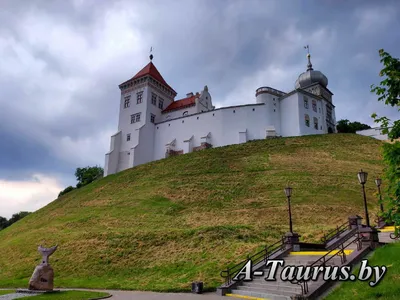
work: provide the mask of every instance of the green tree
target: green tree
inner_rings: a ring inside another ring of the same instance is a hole
[[[371,128],[369,125],[360,123],[361,122],[354,121],[356,122],[350,122],[350,121],[346,119],[342,119],[337,122],[337,126],[336,126],[338,133],[356,133],[356,131],[362,130],[369,129]]]
[[[22,211],[20,212],[12,215],[12,216],[8,221],[7,227],[10,226],[16,222],[20,220],[30,214],[31,213],[26,211]]]
[[[1,230],[7,227],[8,225],[8,220],[5,218],[0,216],[0,230]]]
[[[103,168],[102,168],[98,166],[91,167],[87,166],[89,167],[81,168],[77,168],[75,174],[78,183],[76,187],[79,188],[90,183],[95,180],[99,178],[103,177],[104,172]]]
[[[387,210],[383,215],[388,222],[393,222],[395,226],[400,226],[400,142],[396,141],[393,143],[385,143],[383,146],[383,158],[386,165],[385,172],[385,177],[387,184],[387,195],[385,198]],[[390,106],[395,107],[400,111],[400,59],[393,57],[382,49],[380,49],[379,54],[381,58],[380,62],[384,65],[378,76],[385,77],[378,86],[371,85],[371,92],[375,93],[378,97],[378,101],[381,101]],[[400,137],[400,120],[391,120],[385,116],[380,117],[375,112],[372,117],[376,123],[380,124],[383,128],[382,132],[387,135],[393,141]],[[395,233],[398,233],[397,228]]]
[[[68,187],[61,191],[58,196],[59,197],[75,189],[74,187],[70,186],[68,186]]]

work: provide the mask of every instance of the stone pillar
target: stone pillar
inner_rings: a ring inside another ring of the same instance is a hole
[[[357,215],[353,216],[350,216],[348,219],[349,225],[349,229],[351,229],[359,227],[361,224],[362,217],[361,217]]]
[[[288,232],[283,236],[286,249],[292,248],[294,252],[295,251],[300,251],[299,242],[300,235],[297,233],[293,232]]]
[[[377,229],[373,227],[363,227],[359,229],[359,233],[360,233],[362,237],[362,241],[363,245],[367,245],[371,247],[371,249],[372,249],[376,248],[379,244],[379,238],[378,233],[379,233]]]

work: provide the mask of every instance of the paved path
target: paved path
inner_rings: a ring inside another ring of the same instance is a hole
[[[77,288],[75,289],[59,289],[62,290],[71,290],[94,291],[105,292],[110,294],[113,296],[107,299],[118,300],[176,300],[225,300],[228,298],[219,296],[214,292],[201,294],[183,293],[160,293],[152,292],[130,291],[105,290],[81,289]],[[29,297],[30,295],[19,294],[11,294],[0,296],[0,300],[10,300],[28,296]]]
[[[29,295],[17,293],[13,293],[11,294],[1,295],[0,298],[0,300],[10,300],[26,297],[28,296],[29,297],[34,295]]]

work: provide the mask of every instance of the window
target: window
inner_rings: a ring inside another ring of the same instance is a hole
[[[206,108],[208,108],[208,102],[205,103]]]
[[[154,114],[150,114],[150,119],[151,123],[155,123],[155,115]]]
[[[308,108],[308,98],[306,97],[304,97],[304,106],[307,110]]]
[[[315,117],[313,118],[314,122],[314,127],[317,131],[318,129],[318,119]]]
[[[133,123],[140,122],[140,113],[136,113],[136,114],[131,115],[131,124]]]
[[[151,101],[152,105],[156,106],[157,100],[157,95],[153,93],[152,94]]]
[[[188,111],[184,111],[186,112],[183,112],[183,116],[184,116],[188,115]]]
[[[308,115],[309,114],[305,114],[305,125],[308,127],[310,127],[310,119]]]
[[[142,103],[143,97],[143,92],[138,92],[137,95],[137,104],[138,104]]]
[[[130,132],[128,135],[127,133],[127,139],[125,140],[130,141],[131,136]]]
[[[126,96],[124,99],[124,108],[128,108],[130,105],[130,97],[132,96]]]
[[[312,100],[312,105],[313,111],[317,112],[317,105],[316,100]]]
[[[321,113],[321,108],[319,108],[319,113]]]
[[[159,102],[158,107],[161,109],[163,109],[163,102],[164,100],[163,99],[159,97]]]

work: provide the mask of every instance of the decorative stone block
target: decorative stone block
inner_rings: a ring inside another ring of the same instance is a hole
[[[49,248],[44,248],[40,245],[38,249],[42,256],[42,260],[41,264],[36,267],[33,273],[29,282],[29,290],[52,291],[53,289],[54,272],[52,268],[49,263],[49,256],[53,254],[57,249],[57,245],[53,247]]]

